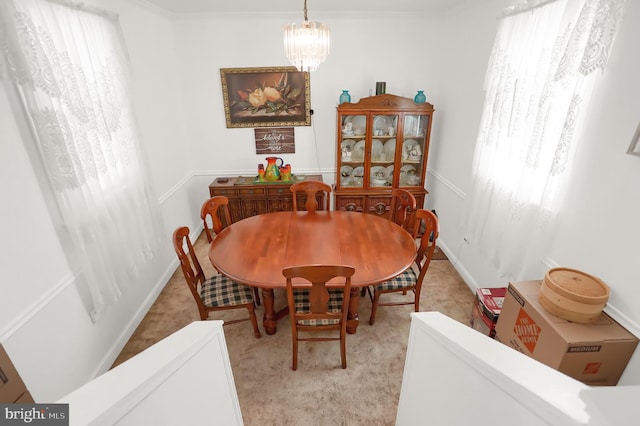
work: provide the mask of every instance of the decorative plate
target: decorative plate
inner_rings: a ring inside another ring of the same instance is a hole
[[[359,166],[355,168],[354,168],[352,172],[352,176],[357,177],[363,177],[364,175],[364,168],[363,166]]]
[[[377,139],[373,139],[372,142],[372,160],[375,161],[380,161],[384,160],[381,158],[383,151],[383,145],[382,141]]]
[[[365,140],[360,140],[353,146],[352,155],[352,160],[355,161],[364,161],[365,155]]]
[[[384,135],[388,135],[388,127],[395,127],[394,122],[392,117],[383,115],[376,115],[373,122],[374,126],[374,130],[382,130]]]
[[[382,166],[373,166],[370,171],[371,182],[372,186],[383,186],[387,184],[387,169]]]
[[[400,172],[400,184],[405,185],[409,182],[407,182],[409,176],[414,175],[415,175],[416,171],[415,167],[411,165],[405,165],[401,167]]]
[[[351,175],[353,171],[353,168],[349,166],[345,165],[340,168],[340,173],[342,177],[352,176]]]
[[[386,167],[386,174],[387,182],[390,184],[392,184],[393,178],[394,167],[393,165]]]
[[[351,152],[352,152],[354,147],[355,141],[351,140],[343,140],[341,144],[341,149],[343,150],[345,149]]]
[[[384,156],[386,161],[393,161],[395,157],[396,138],[394,138],[387,140],[384,144]]]

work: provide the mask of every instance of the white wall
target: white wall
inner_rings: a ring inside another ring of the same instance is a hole
[[[179,224],[197,228],[199,207],[208,194],[207,186],[216,176],[254,173],[263,156],[256,155],[252,130],[225,128],[219,68],[288,65],[282,49],[281,25],[301,17],[272,14],[266,15],[173,16],[140,0],[92,0],[99,6],[119,14],[134,70],[134,93],[143,144],[164,218],[166,246],[147,275],[97,324],[92,324],[73,286],[73,274],[61,253],[52,222],[47,218],[44,200],[3,89],[0,93],[0,140],[2,144],[0,196],[6,201],[0,209],[4,221],[0,294],[0,341],[4,344],[37,401],[53,401],[107,369],[177,265],[170,247],[170,232]],[[326,62],[311,75],[312,127],[295,127],[296,153],[284,157],[298,173],[322,171],[327,181],[332,183],[335,166],[335,107],[342,89],[349,89],[353,100],[368,96],[377,81],[387,81],[387,92],[412,97],[420,89],[435,106],[429,173],[427,207],[436,208],[441,219],[441,243],[471,287],[507,285],[471,244],[463,246],[460,219],[469,183],[469,171],[482,104],[482,83],[501,0],[482,2],[471,2],[459,13],[442,16],[409,16],[365,14],[313,17],[332,24],[334,49]],[[611,304],[633,324],[640,322],[640,299],[633,280],[639,275],[631,269],[631,246],[639,231],[631,225],[631,217],[638,214],[638,197],[630,186],[638,180],[640,158],[623,155],[637,123],[640,84],[631,78],[638,75],[639,59],[630,53],[640,30],[630,25],[640,17],[640,4],[631,1],[605,77],[605,89],[595,95],[599,103],[592,115],[592,125],[578,158],[578,179],[562,217],[563,225],[548,256],[556,263],[580,268],[600,276],[613,288]],[[636,383],[640,374],[624,375],[621,384]]]
[[[639,121],[640,99],[640,59],[636,53],[640,30],[636,24],[640,19],[640,2],[627,2],[625,15],[600,86],[594,96],[587,120],[587,127],[576,156],[574,179],[559,216],[560,225],[555,235],[549,235],[551,245],[546,258],[540,260],[540,274],[529,279],[541,279],[548,268],[556,266],[572,267],[598,276],[611,287],[611,296],[606,311],[636,335],[640,335],[640,273],[636,268],[640,228],[635,226],[640,209],[639,191],[634,188],[640,180],[640,158],[625,154]],[[465,245],[461,219],[470,185],[471,162],[482,105],[482,78],[493,39],[495,19],[476,19],[481,10],[469,10],[465,16],[458,16],[450,22],[452,44],[444,45],[452,52],[441,62],[445,64],[441,90],[442,99],[434,103],[442,113],[435,117],[440,120],[439,143],[434,146],[430,160],[430,168],[436,177],[427,184],[432,193],[426,203],[439,212],[442,226],[440,243],[471,287],[491,287],[506,286],[508,279],[500,276],[489,260],[484,257],[473,240]],[[621,385],[640,384],[640,354],[637,350],[620,382]],[[514,235],[526,244],[527,235]],[[473,50],[468,47],[470,36],[474,39]],[[460,76],[454,80],[444,76]]]
[[[12,88],[7,84],[0,85],[0,140],[3,148],[0,157],[0,197],[4,200],[0,212],[3,221],[1,262],[3,278],[0,282],[0,339],[37,402],[53,401],[107,370],[174,270],[177,264],[170,243],[170,230],[178,224],[198,224],[197,213],[186,200],[192,169],[185,147],[176,142],[185,142],[184,125],[176,75],[171,19],[158,10],[137,3],[100,0],[93,3],[121,14],[121,22],[132,61],[135,81],[134,90],[141,135],[157,193],[162,194],[161,202],[166,229],[159,229],[167,243],[117,305],[109,308],[97,324],[92,323],[74,284],[75,276],[66,261],[53,224],[47,213],[46,203],[20,132],[23,116],[20,110],[12,108]]]
[[[387,92],[413,97],[417,90],[435,87],[437,64],[430,60],[436,53],[435,44],[415,42],[423,39],[426,31],[434,27],[435,23],[425,18],[370,16],[366,19],[355,17],[318,17],[313,18],[328,22],[332,27],[332,51],[326,62],[310,76],[311,89],[312,127],[295,127],[295,154],[282,154],[286,163],[291,163],[294,173],[323,172],[328,183],[334,181],[335,159],[336,105],[342,89],[349,90],[353,101],[368,96],[377,81],[387,81]],[[257,164],[265,162],[264,155],[256,155],[253,129],[226,129],[219,69],[226,68],[288,65],[282,46],[282,25],[300,17],[281,15],[259,17],[253,16],[249,13],[241,15],[228,14],[221,17],[181,17],[176,22],[176,41],[185,97],[190,108],[186,120],[196,174],[225,173],[233,175],[256,173]],[[203,190],[209,182],[203,178]]]

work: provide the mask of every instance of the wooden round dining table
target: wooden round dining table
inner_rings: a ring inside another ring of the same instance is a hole
[[[408,232],[390,220],[370,214],[345,211],[327,211],[305,212],[281,211],[253,216],[234,223],[222,230],[213,240],[209,249],[209,257],[212,264],[219,272],[237,282],[261,289],[264,308],[263,325],[267,334],[275,334],[277,320],[288,313],[287,307],[276,312],[274,306],[274,289],[286,289],[286,281],[282,273],[283,268],[296,265],[317,264],[341,264],[353,266],[355,270],[352,280],[352,286],[347,325],[347,331],[352,334],[356,332],[358,324],[358,306],[361,288],[386,281],[400,274],[409,267],[415,259],[416,251],[414,240]]]

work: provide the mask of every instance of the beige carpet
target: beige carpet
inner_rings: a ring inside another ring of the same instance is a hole
[[[249,321],[224,327],[225,335],[241,409],[245,425],[394,425],[401,385],[410,324],[411,306],[380,307],[374,327],[368,324],[371,303],[367,296],[360,300],[360,325],[356,334],[347,336],[347,370],[340,369],[339,342],[301,342],[297,371],[291,371],[291,340],[289,317],[279,320],[277,334],[267,336],[261,325],[262,307],[256,308],[263,337],[255,340]],[[114,367],[191,322],[199,319],[194,301],[178,269],[115,362]],[[460,322],[468,325],[474,295],[447,260],[433,260],[422,289],[421,311],[438,311]],[[195,247],[206,275],[214,271],[208,260],[206,239],[201,235]],[[217,319],[229,319],[246,315],[243,311],[235,312],[231,311],[211,316]],[[284,295],[276,293],[276,309],[287,304]],[[189,389],[184,389],[185,398],[189,397]],[[215,412],[211,422],[215,425]]]

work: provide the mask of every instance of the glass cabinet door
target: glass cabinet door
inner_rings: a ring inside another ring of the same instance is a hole
[[[400,166],[399,181],[399,187],[420,186],[424,172],[425,163],[423,160],[425,154],[426,138],[429,117],[425,115],[404,115],[404,130]]]
[[[371,166],[369,183],[371,187],[390,187],[393,185],[394,171],[394,163],[396,156],[396,138],[398,119],[398,115],[372,115],[372,122]]]
[[[366,141],[367,119],[367,115],[344,115],[341,120],[341,142],[339,184],[340,187],[363,187],[364,183],[366,151]]]

